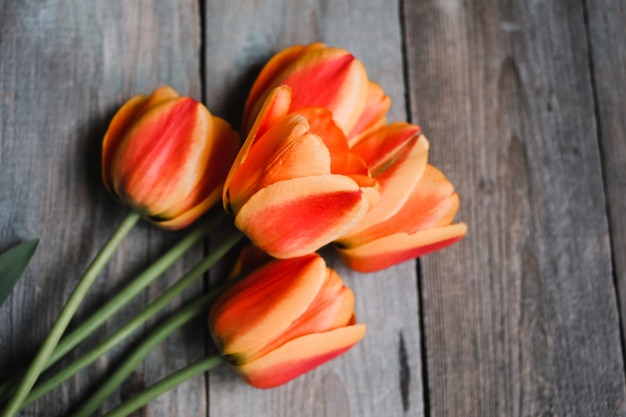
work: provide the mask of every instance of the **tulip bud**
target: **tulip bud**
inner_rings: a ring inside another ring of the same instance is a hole
[[[193,222],[220,199],[224,180],[239,148],[238,136],[226,121],[211,115],[204,105],[188,97],[182,97],[170,87],[157,88],[150,96],[135,96],[123,105],[114,117],[104,138],[102,159],[103,179],[106,189],[117,199],[160,226],[169,229],[181,228]]]
[[[300,109],[310,107],[320,107],[328,109],[333,115],[334,120],[346,135],[353,130],[365,108],[368,98],[369,83],[363,65],[347,51],[339,48],[328,47],[322,43],[314,43],[307,46],[298,45],[287,48],[272,57],[262,70],[252,88],[244,109],[243,125],[247,131],[251,128],[270,92],[276,87],[283,85],[289,86],[293,91],[293,95],[288,112],[291,113]]]
[[[247,235],[254,244],[278,259],[300,256],[311,253],[343,235],[356,226],[377,196],[377,182],[368,176],[367,166],[361,160],[350,154],[345,134],[337,127],[330,112],[322,108],[307,108],[288,114],[291,101],[291,89],[283,85],[273,90],[261,110],[228,175],[224,188],[223,200],[225,209],[235,216],[235,225]]]
[[[459,206],[459,199],[452,185],[442,173],[427,163],[428,141],[417,126],[404,123],[397,123],[379,128],[365,135],[351,150],[366,163],[380,187],[380,201],[368,211],[357,227],[337,241],[335,245],[341,257],[350,268],[362,272],[376,271],[406,260],[418,257],[456,242],[465,235],[467,228],[464,223],[451,224]]]
[[[216,301],[209,314],[209,325],[212,337],[216,345],[229,364],[251,385],[258,388],[270,388],[283,384],[345,352],[363,338],[366,328],[365,324],[356,324],[353,292],[345,286],[337,273],[328,267],[319,255],[312,254],[303,257],[284,260],[273,260],[253,271],[232,287]]]

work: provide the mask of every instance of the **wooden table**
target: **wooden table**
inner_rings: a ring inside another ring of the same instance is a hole
[[[333,256],[328,259],[355,291],[358,319],[369,324],[367,338],[346,355],[276,390],[260,391],[246,386],[226,366],[193,379],[154,401],[134,415],[159,416],[585,416],[626,415],[623,312],[626,300],[626,4],[623,0],[488,0],[231,1],[161,0],[0,0],[0,251],[28,238],[41,237],[41,244],[29,269],[0,311],[0,366],[4,369],[29,358],[47,333],[84,267],[128,211],[108,197],[100,181],[100,141],[114,112],[128,98],[167,83],[183,94],[203,100],[213,112],[238,125],[247,90],[266,59],[283,47],[320,40],[350,50],[394,100],[389,119],[419,123],[431,142],[430,161],[446,173],[462,198],[457,219],[467,223],[470,231],[461,244],[373,275],[350,273]],[[127,238],[89,294],[75,321],[79,323],[184,234],[166,233],[143,221]],[[160,345],[103,406],[98,415],[166,375],[203,356],[209,349],[204,317],[184,327]],[[142,335],[162,320],[155,318],[133,338],[22,412],[21,416],[62,416],[87,395]],[[66,361],[66,365],[140,311],[212,248],[207,241],[143,293]],[[215,272],[186,292],[171,310],[205,290],[221,274]]]

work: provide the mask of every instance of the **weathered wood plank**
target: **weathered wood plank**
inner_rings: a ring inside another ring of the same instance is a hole
[[[356,307],[359,320],[368,323],[368,333],[363,341],[344,356],[286,385],[270,391],[258,391],[245,385],[226,366],[211,372],[209,382],[209,415],[266,416],[423,416],[420,347],[415,265],[413,261],[378,274],[360,275],[348,272],[334,257],[329,260],[356,293]],[[374,0],[354,2],[292,1],[273,0],[260,7],[256,2],[241,0],[231,1],[226,9],[221,1],[206,1],[205,72],[206,100],[211,110],[237,124],[240,119],[246,92],[260,68],[272,54],[287,46],[320,41],[347,49],[364,62],[371,78],[382,85],[394,101],[390,119],[405,120],[404,94],[399,6],[395,1]]]
[[[459,218],[469,223],[469,235],[457,246],[422,260],[424,335],[426,344],[430,415],[522,416],[533,415],[601,416],[625,414],[623,362],[619,339],[616,297],[612,279],[610,251],[582,2],[560,1],[425,1],[404,3],[412,114],[431,140],[431,161],[449,176],[462,198]],[[623,119],[607,110],[604,121],[617,127],[623,141]],[[617,79],[623,81],[623,62]],[[623,23],[623,13],[614,24]],[[623,115],[623,107],[613,109]]]
[[[0,112],[2,119],[0,130],[0,249],[4,249],[23,239],[38,236],[42,241],[33,263],[9,300],[0,310],[0,368],[29,357],[43,339],[75,284],[77,277],[127,211],[106,195],[100,180],[100,143],[108,122],[119,106],[134,94],[148,93],[161,84],[172,84],[180,93],[200,98],[198,47],[201,39],[197,1],[155,1],[129,2],[103,0],[94,2],[72,1],[0,1]],[[81,316],[99,305],[157,256],[179,236],[161,231],[144,222],[131,233],[91,292]],[[178,334],[154,352],[105,405],[104,410],[112,407],[124,397],[204,354],[204,338],[195,334],[204,332],[204,319]],[[125,348],[120,348],[27,409],[22,415],[59,416],[101,381],[106,366],[114,364]],[[198,378],[150,404],[144,411],[154,416],[177,415],[201,415],[205,413],[204,378]],[[92,346],[135,314],[183,272],[203,251],[202,247],[141,295],[87,345]],[[203,289],[200,282],[195,291]]]
[[[626,302],[626,220],[623,215],[626,211],[626,4],[618,0],[599,1],[595,0],[586,2],[589,25],[589,36],[595,94],[597,104],[598,128],[603,164],[614,266],[617,280],[623,327]]]

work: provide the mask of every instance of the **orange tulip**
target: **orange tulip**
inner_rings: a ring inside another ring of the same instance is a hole
[[[114,117],[104,138],[102,161],[104,183],[108,191],[121,202],[128,205],[158,225],[170,229],[178,229],[190,224],[220,199],[224,180],[239,147],[239,138],[226,121],[214,116],[200,103],[188,97],[180,97],[176,91],[169,87],[157,88],[150,96],[135,96],[122,106]]]
[[[417,257],[449,245],[459,240],[465,235],[467,228],[464,223],[451,224],[459,206],[459,199],[452,185],[442,173],[427,163],[429,143],[418,127],[404,122],[382,127],[367,134],[352,148],[352,152],[364,160],[380,187],[380,200],[364,217],[360,224],[336,242],[336,247],[341,257],[350,268],[363,272],[380,270],[400,262]]]
[[[303,257],[284,260],[273,260],[255,270],[233,286],[216,301],[209,314],[209,325],[212,337],[218,348],[229,364],[251,385],[258,388],[270,388],[283,384],[345,352],[363,338],[366,328],[365,324],[357,324],[354,312],[354,297],[352,291],[344,285],[338,274],[327,266],[319,255],[312,254]]]
[[[291,89],[282,85],[272,91],[261,110],[228,175],[224,188],[223,200],[225,209],[235,216],[235,225],[249,237],[252,243],[277,258],[287,258],[305,255],[313,252],[343,235],[356,226],[378,194],[376,181],[369,177],[367,168],[361,159],[350,154],[345,136],[335,123],[330,112],[322,108],[307,108],[288,114],[291,102]]]
[[[286,48],[272,57],[262,70],[252,88],[245,105],[243,121],[244,128],[248,131],[252,126],[265,101],[275,87],[282,85],[288,86],[294,91],[288,112],[291,113],[303,108],[320,107],[328,109],[333,115],[334,120],[346,135],[353,130],[365,109],[368,102],[368,92],[370,88],[365,70],[361,62],[344,49],[328,47],[322,43],[315,43],[305,46],[299,45]]]

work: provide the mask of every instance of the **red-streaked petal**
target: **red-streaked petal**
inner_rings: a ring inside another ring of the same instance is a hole
[[[102,161],[103,181],[106,188],[109,192],[113,191],[111,167],[111,163],[127,129],[131,127],[131,121],[134,121],[144,108],[144,104],[148,101],[148,97],[143,95],[133,97],[124,104],[118,111],[113,118],[103,139]]]
[[[463,238],[467,231],[467,226],[463,223],[420,231],[413,234],[399,233],[387,236],[362,245],[351,247],[344,247],[340,245],[335,246],[341,258],[351,269],[361,272],[371,272],[383,269],[407,260],[415,258],[443,248],[452,244]]]
[[[326,47],[321,43],[316,43],[306,46],[300,45],[291,46],[280,51],[271,58],[263,68],[254,83],[251,89],[245,104],[244,111],[243,125],[246,130],[250,129],[264,100],[263,96],[267,94],[273,82],[280,77],[282,72],[287,68],[304,53],[311,50]]]
[[[334,48],[312,50],[290,68],[291,72],[280,83],[292,87],[293,92],[292,96],[291,111],[295,111],[301,108],[312,107],[324,107],[331,111],[336,122],[346,135],[356,124],[365,106],[367,98],[367,76],[363,65],[345,50]]]
[[[327,148],[318,136],[308,133],[308,122],[301,116],[294,114],[286,116],[268,131],[266,135],[256,144],[246,160],[239,168],[232,180],[228,193],[229,197],[230,208],[235,214],[248,201],[250,197],[260,189],[279,181],[308,176],[331,174],[331,157]]]
[[[253,126],[239,152],[227,176],[224,186],[223,198],[224,206],[227,212],[230,205],[230,197],[228,193],[230,185],[240,166],[245,162],[252,147],[257,141],[264,137],[266,132],[273,126],[277,124],[287,114],[291,98],[291,88],[284,86],[273,89],[264,104]]]
[[[367,213],[360,224],[350,232],[346,239],[359,234],[371,227],[385,222],[405,207],[414,212],[419,212],[419,206],[410,206],[407,202],[411,196],[413,191],[419,187],[419,181],[425,171],[427,164],[429,144],[423,135],[418,137],[414,137],[402,147],[394,152],[393,161],[375,177],[379,184],[380,199]],[[411,220],[410,216],[407,220]]]
[[[224,354],[234,357],[238,363],[245,362],[254,357],[272,340],[285,331],[291,323],[304,313],[316,297],[326,279],[326,265],[323,259],[316,254],[303,257],[271,262],[253,272],[221,296],[209,313],[209,319],[212,335]]]
[[[239,136],[226,121],[220,118],[212,116],[211,148],[209,158],[202,178],[190,193],[174,207],[160,215],[164,220],[155,220],[161,227],[172,230],[185,227],[194,221],[220,200],[222,193],[222,188],[224,180],[239,148]]]
[[[367,131],[371,130],[384,125],[386,121],[385,116],[391,105],[391,100],[389,96],[385,95],[384,90],[376,83],[369,81],[366,105],[357,123],[348,136],[350,146],[354,146]]]
[[[379,171],[386,169],[409,144],[417,137],[421,136],[421,127],[405,123],[394,123],[374,130],[365,135],[362,140],[351,148],[352,153],[360,157],[366,164],[369,168],[372,175],[376,176]]]
[[[339,328],[328,332],[308,335],[299,338],[287,343],[279,348],[258,359],[239,367],[238,371],[247,381],[251,385],[257,388],[272,388],[288,382],[298,376],[307,372],[344,353],[357,343],[364,337],[366,329],[365,323]]]
[[[354,246],[400,232],[411,234],[421,230],[446,226],[452,223],[459,206],[459,197],[454,191],[454,187],[442,173],[432,165],[427,165],[423,175],[414,187],[405,203],[399,211],[389,218],[373,224],[367,228],[360,227],[345,237],[340,241],[350,246]],[[365,217],[360,226],[366,221]]]
[[[343,235],[360,221],[368,207],[368,202],[357,184],[348,177],[337,175],[324,175],[320,176],[298,178],[272,184],[253,195],[237,214],[235,220],[236,226],[247,235],[254,244],[277,258],[287,258],[312,253],[321,247]]]
[[[355,125],[365,106],[367,98],[368,82],[364,66],[348,52],[342,49],[326,47],[322,44],[313,44],[301,50],[297,49],[287,51],[274,62],[270,61],[267,75],[262,72],[252,89],[251,98],[246,106],[246,119],[253,118],[256,110],[272,88],[281,85],[287,85],[293,89],[290,112],[307,107],[323,107],[328,109],[332,112],[336,122],[345,133],[349,132]]]
[[[165,101],[153,107],[140,118],[126,134],[117,151],[111,165],[115,193],[127,204],[148,215],[162,213],[184,198],[196,185],[201,177],[208,158],[207,136],[211,128],[211,118],[207,109],[201,104],[190,98],[185,97]]]
[[[133,124],[151,108],[166,101],[179,97],[178,93],[172,88],[168,86],[164,86],[154,90],[150,96],[140,95],[133,97],[123,105],[115,115],[110,124],[103,140],[103,157],[102,161],[103,175],[103,181],[105,186],[109,192],[113,192],[113,185],[111,175],[111,165],[114,155],[127,132],[132,128]]]
[[[317,296],[310,304],[306,312],[302,314],[282,333],[266,345],[263,350],[258,352],[259,357],[281,346],[289,341],[308,334],[320,333],[349,325],[354,316],[354,297],[353,293],[349,288],[345,287],[339,275],[328,267],[327,272],[328,277],[322,286]]]

